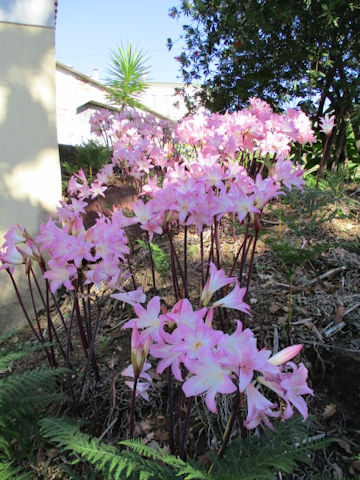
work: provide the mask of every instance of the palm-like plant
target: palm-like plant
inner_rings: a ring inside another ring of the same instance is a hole
[[[143,106],[138,99],[139,94],[143,92],[148,86],[145,80],[146,75],[149,73],[148,58],[143,50],[132,46],[128,43],[125,47],[119,46],[116,50],[112,50],[110,56],[111,66],[108,70],[109,77],[107,81],[108,87],[109,98],[123,109],[126,106],[142,108]]]

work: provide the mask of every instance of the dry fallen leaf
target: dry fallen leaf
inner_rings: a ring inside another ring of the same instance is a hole
[[[151,426],[150,423],[144,420],[145,421],[138,422],[135,427],[134,434],[136,436],[138,436],[146,434],[150,431]]]
[[[343,319],[345,311],[345,307],[343,305],[339,305],[336,310],[335,319],[334,321],[335,325],[340,323]]]
[[[277,312],[280,308],[280,305],[277,304],[273,302],[274,303],[271,303],[269,308],[269,312],[273,314]]]
[[[329,418],[335,414],[337,409],[337,407],[335,404],[331,403],[326,406],[322,415],[322,418],[325,420]]]
[[[337,442],[348,454],[352,454],[352,451],[350,443],[345,439],[343,438],[339,438],[338,440],[337,438]]]

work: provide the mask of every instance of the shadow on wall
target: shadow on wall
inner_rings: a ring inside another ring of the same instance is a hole
[[[54,211],[57,203],[61,196],[61,178],[56,133],[55,76],[54,28],[38,27],[0,22],[0,143],[1,147],[0,162],[0,244],[4,234],[13,224],[22,224],[32,235],[38,232],[40,223],[48,218],[50,212]],[[10,280],[5,272],[0,272],[0,332],[24,324],[23,315],[18,306]],[[21,284],[21,293],[26,296],[26,284]]]

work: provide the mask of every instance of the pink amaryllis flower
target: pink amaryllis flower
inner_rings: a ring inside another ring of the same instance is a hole
[[[132,202],[132,208],[134,213],[137,218],[137,219],[141,224],[145,224],[147,222],[152,219],[153,213],[153,203],[150,201],[145,204],[142,200],[139,199],[136,203]]]
[[[183,381],[180,365],[184,360],[184,356],[183,352],[175,348],[182,340],[182,334],[177,328],[170,334],[162,330],[161,334],[163,341],[152,345],[150,349],[150,353],[153,357],[161,359],[157,367],[156,373],[161,374],[170,366],[175,378],[179,381]]]
[[[237,281],[237,279],[233,277],[227,277],[223,269],[219,270],[218,271],[216,267],[213,262],[210,262],[210,275],[205,285],[201,294],[201,298],[200,299],[203,306],[206,306],[209,302],[214,292],[225,286],[229,284]]]
[[[269,358],[268,362],[274,365],[280,365],[290,360],[298,354],[301,350],[303,346],[302,344],[297,344],[285,348],[281,350],[281,351]]]
[[[219,330],[215,330],[204,322],[200,317],[197,321],[195,326],[189,327],[185,325],[179,324],[177,330],[181,334],[182,340],[178,345],[174,346],[174,350],[183,353],[185,360],[185,366],[187,360],[199,358],[199,352],[201,352],[202,347],[206,347],[207,350],[211,349],[216,346],[219,340],[225,334]]]
[[[243,425],[248,429],[252,429],[256,427],[263,422],[267,427],[273,430],[273,426],[267,417],[274,417],[276,418],[280,416],[280,412],[272,410],[278,406],[271,402],[261,394],[253,384],[249,383],[247,387],[246,392],[248,407],[248,414],[246,419]]]
[[[156,296],[151,299],[148,304],[146,310],[141,304],[135,304],[133,308],[134,308],[137,317],[132,319],[125,323],[123,329],[136,327],[143,330],[141,333],[142,336],[146,336],[151,335],[152,339],[157,342],[161,341],[159,330],[161,325],[160,316],[160,297]]]
[[[335,115],[329,116],[329,114],[325,114],[325,116],[324,117],[320,117],[320,131],[324,133],[328,136],[330,135],[334,127],[335,121]]]
[[[271,177],[276,181],[280,183],[282,182],[290,191],[293,185],[301,189],[305,182],[303,177],[304,171],[300,166],[295,166],[291,160],[287,159],[279,158],[270,170]]]
[[[292,405],[298,410],[306,421],[308,414],[308,408],[306,403],[302,396],[308,394],[313,395],[313,390],[309,388],[306,382],[308,374],[308,371],[302,363],[297,367],[292,361],[288,365],[292,368],[292,372],[285,373],[281,375],[280,386],[285,392],[283,396],[282,396],[287,403]]]
[[[145,381],[137,381],[136,385],[136,389],[135,396],[137,397],[140,395],[144,400],[149,401],[149,397],[147,391],[151,385],[152,379],[147,372],[151,367],[151,363],[144,363],[141,372],[137,378],[140,379],[145,379]],[[128,377],[135,378],[134,373],[133,365],[129,365],[120,375]],[[127,381],[124,382],[132,391],[134,387],[134,381]]]
[[[220,363],[219,355],[215,353],[211,350],[204,347],[199,351],[198,356],[202,360],[189,360],[187,363],[187,368],[193,375],[184,382],[182,389],[187,397],[199,395],[206,392],[205,402],[210,411],[217,413],[215,398],[217,393],[233,393],[237,388],[231,379],[229,373]]]
[[[131,344],[131,364],[133,368],[134,376],[136,378],[138,378],[143,369],[145,361],[149,352],[152,341],[151,336],[149,335],[141,337],[136,326],[134,326],[132,331]]]
[[[193,329],[195,329],[197,322],[203,318],[208,309],[204,308],[194,311],[192,306],[189,300],[185,298],[186,299],[182,299],[175,304],[171,311],[166,314],[166,319],[174,324],[181,325],[185,325]]]
[[[124,302],[129,304],[133,306],[138,303],[142,304],[146,302],[146,296],[143,291],[141,287],[136,288],[138,289],[128,292],[122,292],[109,295],[113,298]]]
[[[2,248],[4,248],[8,246],[12,246],[16,244],[25,242],[26,240],[29,236],[24,228],[18,224],[16,225],[11,227],[4,236],[6,240],[2,246]]]
[[[293,412],[292,405],[301,413],[305,421],[308,415],[308,409],[305,401],[301,396],[308,394],[313,395],[313,390],[309,388],[306,382],[307,381],[308,371],[301,362],[298,368],[293,362],[288,362],[277,375],[266,374],[265,377],[260,376],[257,378],[258,382],[264,385],[272,390],[285,400],[287,404],[283,417],[286,419],[292,416]]]
[[[51,281],[50,290],[54,293],[62,284],[69,290],[74,290],[73,281],[76,277],[77,271],[76,267],[73,265],[65,263],[59,263],[54,260],[49,260],[48,265],[50,268],[43,275],[43,277]]]
[[[211,307],[223,307],[237,310],[245,313],[251,316],[250,310],[250,306],[243,301],[244,296],[246,292],[246,288],[240,288],[237,282],[236,282],[235,286],[231,292],[221,299],[213,303]]]
[[[267,350],[258,350],[256,346],[256,342],[255,338],[253,338],[243,345],[243,346],[239,351],[238,361],[239,367],[239,388],[240,392],[244,392],[250,383],[252,379],[254,374],[254,370],[260,371],[266,368],[267,364],[268,358],[271,352]],[[275,367],[272,368],[275,370]]]

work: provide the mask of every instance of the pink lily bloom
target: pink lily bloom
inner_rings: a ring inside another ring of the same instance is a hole
[[[137,382],[136,388],[135,397],[141,396],[144,400],[149,402],[150,400],[147,391],[151,385],[149,382]],[[134,382],[132,381],[126,381],[124,382],[132,391],[134,387]]]
[[[77,271],[76,266],[65,263],[58,264],[55,260],[49,260],[48,264],[50,268],[43,275],[44,278],[50,280],[51,284],[50,288],[53,293],[63,284],[68,290],[74,290],[74,287],[72,283],[76,277]]]
[[[116,294],[112,294],[110,295],[111,297],[129,304],[133,306],[138,303],[142,304],[146,302],[146,296],[143,291],[141,287],[136,288],[138,289],[128,292],[121,292]]]
[[[2,248],[19,243],[21,243],[25,242],[28,235],[25,229],[21,226],[17,224],[17,225],[11,227],[4,236],[6,240],[2,246]]]
[[[223,269],[218,270],[213,262],[210,262],[210,275],[202,291],[200,300],[202,305],[205,306],[208,304],[214,292],[225,286],[238,280],[234,277],[227,277]]]
[[[242,392],[247,388],[252,379],[254,374],[254,370],[260,371],[266,368],[267,361],[269,356],[271,352],[267,350],[261,350],[259,351],[256,347],[256,342],[255,337],[243,345],[241,349],[239,349],[238,362],[240,368],[239,371],[239,391]]]
[[[124,324],[123,329],[136,327],[143,330],[141,334],[142,336],[146,336],[151,335],[152,339],[156,342],[160,342],[161,340],[160,332],[159,331],[161,326],[160,315],[160,297],[156,296],[151,299],[148,304],[146,310],[142,305],[138,304],[134,304],[134,309],[137,317],[130,320]]]
[[[249,196],[245,194],[241,187],[237,183],[233,183],[230,188],[228,194],[231,201],[231,211],[237,214],[240,224],[244,220],[248,213],[254,212],[259,213],[259,209],[254,206],[254,195]]]
[[[211,307],[223,307],[237,310],[245,313],[251,315],[250,311],[250,307],[247,303],[243,302],[243,298],[246,292],[246,288],[240,288],[237,281],[235,286],[231,292],[221,299],[213,303]]]
[[[149,401],[149,397],[147,391],[151,385],[152,379],[148,373],[146,373],[151,367],[151,363],[144,363],[140,375],[138,375],[139,380],[141,378],[147,380],[143,382],[137,381],[135,396],[137,397],[140,395],[144,400]],[[134,370],[132,365],[129,365],[122,373],[121,375],[134,378]],[[126,381],[124,382],[132,391],[134,386],[134,381]]]
[[[185,298],[176,303],[171,312],[166,313],[166,317],[171,320],[178,325],[185,325],[192,329],[195,329],[198,321],[202,320],[208,309],[204,308],[199,310],[193,311],[193,308],[189,300]]]
[[[225,334],[219,330],[215,330],[204,323],[203,319],[198,319],[195,327],[190,328],[186,325],[178,324],[177,330],[181,336],[182,340],[178,345],[174,346],[174,350],[183,353],[185,357],[185,366],[186,364],[186,360],[198,358],[199,353],[204,346],[207,350],[211,349],[217,345],[219,340]]]
[[[329,114],[325,114],[325,116],[324,117],[320,117],[320,131],[324,133],[325,135],[329,136],[331,133],[334,127],[335,123],[335,115],[332,115],[330,118]]]
[[[275,181],[283,183],[290,191],[293,185],[301,189],[305,182],[303,178],[304,170],[299,167],[294,165],[292,161],[279,158],[276,163],[272,166],[271,171],[271,176]]]
[[[199,357],[202,360],[189,360],[187,363],[187,368],[193,375],[185,381],[182,387],[186,397],[195,396],[206,392],[205,402],[210,411],[217,413],[215,398],[217,393],[233,393],[237,388],[231,379],[228,371],[221,367],[219,355],[217,355],[212,351],[203,347],[199,352]]]
[[[0,248],[0,261],[3,265],[0,265],[0,270],[8,270],[11,274],[14,272],[16,265],[20,265],[25,263],[24,256],[16,248],[12,246],[8,246],[5,251],[1,252]]]
[[[177,345],[182,341],[182,335],[180,331],[176,328],[172,334],[167,333],[162,330],[161,334],[163,341],[152,345],[150,349],[150,353],[153,357],[162,359],[158,364],[156,372],[159,374],[163,373],[165,369],[171,366],[172,373],[177,380],[182,382],[183,380],[180,368],[180,364],[184,362],[184,356],[182,352],[174,348]]]
[[[253,333],[249,328],[243,330],[242,322],[236,319],[237,327],[234,333],[230,335],[225,333],[219,342],[219,348],[222,352],[224,357],[229,357],[231,364],[236,363],[239,350],[248,342],[255,337]]]
[[[276,375],[265,375],[265,377],[257,377],[258,382],[269,388],[276,393],[287,402],[287,406],[283,416],[285,419],[291,417],[293,413],[292,405],[301,413],[305,421],[308,415],[308,411],[306,403],[302,396],[308,394],[313,395],[313,390],[309,388],[306,382],[308,373],[308,371],[301,362],[298,368],[293,362],[288,362],[285,367],[290,367],[293,371],[280,372]]]
[[[254,188],[255,197],[254,202],[257,207],[262,210],[268,202],[274,198],[277,199],[280,194],[284,194],[280,190],[280,185],[278,184],[270,177],[263,179],[259,173],[256,177]]]
[[[153,237],[153,234],[156,233],[161,234],[162,232],[162,227],[160,224],[160,219],[158,215],[156,215],[145,223],[141,225],[141,228],[147,231],[149,236],[149,241],[152,241]]]
[[[263,422],[267,427],[273,430],[273,426],[267,417],[273,417],[277,418],[281,415],[279,411],[275,412],[272,410],[278,406],[272,403],[261,394],[251,382],[247,387],[246,391],[248,407],[248,414],[246,419],[244,425],[247,429],[251,429],[255,428]]]
[[[90,186],[89,192],[91,195],[91,199],[93,199],[99,196],[105,197],[104,191],[108,190],[107,189],[107,186],[101,184],[99,180],[95,180]]]
[[[143,378],[149,382],[153,382],[151,377],[147,372],[151,367],[151,363],[145,362],[138,377],[139,378]],[[123,376],[134,378],[134,372],[133,365],[131,364],[120,374]]]
[[[1,259],[4,264],[13,265],[20,265],[24,263],[24,256],[19,249],[14,246],[7,248],[7,250],[1,255]],[[18,246],[21,244],[17,244]]]
[[[292,404],[300,413],[306,421],[308,414],[308,410],[307,405],[305,401],[301,395],[309,394],[313,396],[313,390],[309,388],[306,382],[308,374],[308,370],[301,362],[298,368],[293,362],[289,362],[289,367],[290,365],[293,371],[291,373],[287,373],[281,374],[281,378],[280,385],[285,392],[283,397],[287,402]]]
[[[150,201],[145,204],[140,198],[136,203],[132,203],[132,205],[133,211],[138,220],[141,224],[145,224],[147,222],[152,219],[153,213],[153,203]]]

